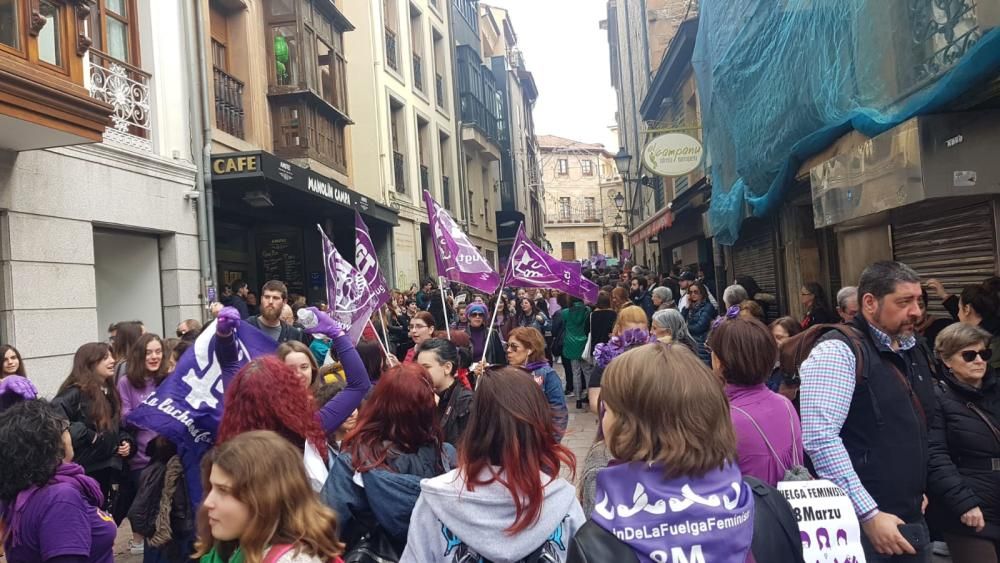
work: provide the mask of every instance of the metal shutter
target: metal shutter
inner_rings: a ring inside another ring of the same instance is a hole
[[[733,261],[734,271],[732,277],[745,275],[753,277],[763,292],[771,294],[779,299],[776,257],[775,237],[772,228],[766,224],[764,228],[755,233],[751,231],[741,237],[733,247]],[[780,302],[777,306],[770,306],[766,310],[768,322],[780,316]],[[726,280],[727,286],[733,280]]]
[[[959,294],[965,286],[981,282],[996,272],[996,246],[993,207],[989,201],[961,208],[931,217],[894,220],[892,224],[892,235],[894,258],[914,268],[924,280],[938,278],[950,293]],[[938,300],[930,299],[929,311],[937,317],[949,317]]]

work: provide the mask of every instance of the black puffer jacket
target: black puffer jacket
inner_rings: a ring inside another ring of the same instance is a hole
[[[938,399],[929,430],[929,468],[927,481],[930,504],[928,509],[929,521],[936,532],[949,531],[961,534],[986,536],[996,541],[1000,540],[1000,440],[973,407],[987,417],[992,425],[1000,431],[1000,386],[994,373],[988,372],[979,390],[959,381],[949,370],[938,385],[937,394]],[[962,524],[959,519],[962,514],[977,506],[982,510],[986,523],[985,529],[978,535],[973,529]]]
[[[122,470],[124,458],[117,455],[117,449],[123,440],[130,445],[130,456],[135,454],[136,443],[134,437],[120,427],[120,405],[112,404],[113,421],[112,429],[104,431],[99,430],[89,415],[90,409],[89,401],[78,387],[71,387],[53,399],[52,404],[61,409],[70,423],[69,431],[71,436],[74,452],[74,462],[82,466],[88,475],[106,469]]]

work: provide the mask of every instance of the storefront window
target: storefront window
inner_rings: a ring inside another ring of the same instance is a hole
[[[273,25],[272,30],[272,39],[273,43],[276,85],[287,86],[297,84],[299,80],[297,54],[298,48],[295,25]]]
[[[59,6],[47,0],[42,0],[39,4],[39,13],[47,21],[38,34],[38,55],[40,60],[56,66],[62,66],[63,62],[61,37],[62,33],[61,10]]]
[[[20,49],[20,31],[18,5],[20,0],[0,0],[0,43],[16,49]]]

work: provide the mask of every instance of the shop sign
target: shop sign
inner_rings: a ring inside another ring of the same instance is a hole
[[[665,177],[673,177],[686,175],[694,170],[701,164],[703,156],[703,147],[699,140],[684,133],[667,133],[650,140],[645,146],[642,156],[644,167],[653,173]]]
[[[258,172],[259,168],[259,159],[257,154],[250,154],[248,155],[242,155],[225,157],[213,159],[212,165],[213,173],[217,175],[241,174],[245,173]]]
[[[339,188],[331,183],[314,176],[309,176],[307,184],[309,191],[320,195],[326,198],[337,202],[348,207],[352,206],[351,196],[349,192]]]
[[[651,237],[657,236],[659,232],[672,226],[673,215],[670,209],[664,209],[644,226],[640,227],[638,231],[633,233],[630,237],[630,240],[635,247]]]

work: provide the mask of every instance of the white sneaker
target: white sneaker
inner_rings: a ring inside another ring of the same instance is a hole
[[[135,543],[132,539],[128,539],[129,554],[140,555],[144,553],[144,542]]]

